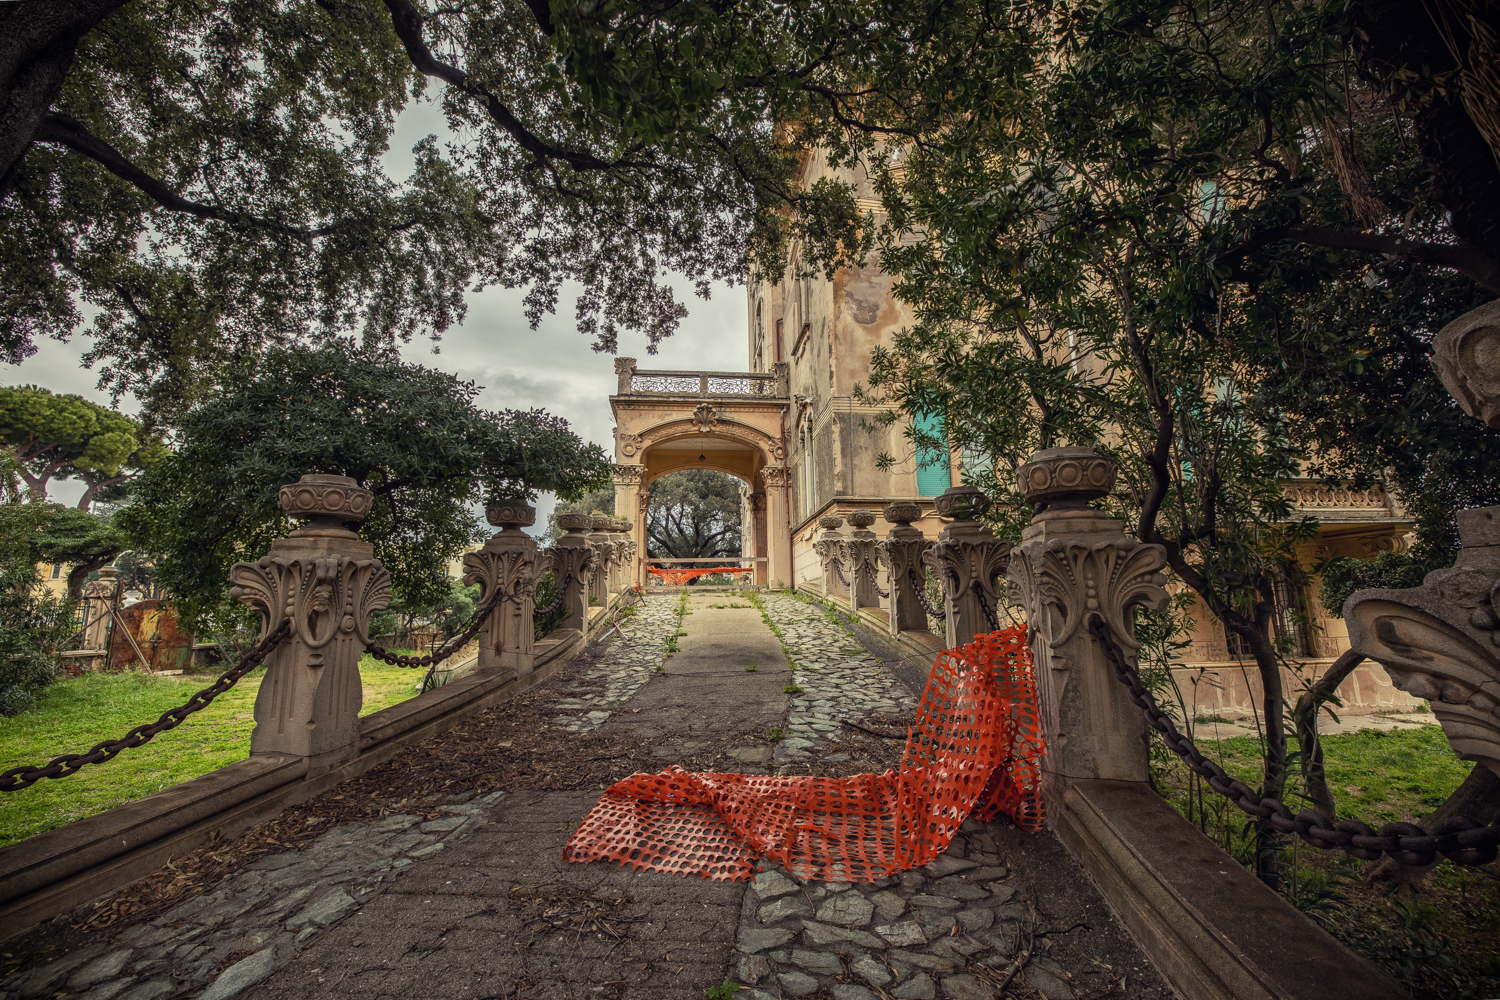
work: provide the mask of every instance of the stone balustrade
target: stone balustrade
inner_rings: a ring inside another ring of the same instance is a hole
[[[777,362],[770,373],[749,372],[637,370],[635,358],[620,357],[615,364],[618,381],[617,395],[724,396],[747,396],[771,399],[784,399],[789,397],[789,363]]]
[[[824,597],[848,599],[848,589],[840,579],[841,571],[846,579],[849,572],[841,567],[843,537],[838,530],[843,524],[843,518],[832,515],[819,518],[820,531],[814,541],[813,547],[820,559]]]
[[[848,536],[840,539],[840,556],[844,574],[848,582],[844,589],[848,592],[851,610],[856,611],[863,607],[879,607],[880,603],[869,567],[873,567],[876,560],[876,546],[880,538],[869,527],[877,520],[874,512],[861,510],[850,512],[845,518],[853,530]]]
[[[282,510],[305,524],[272,544],[268,554],[255,562],[238,562],[231,569],[231,596],[261,613],[264,635],[289,617],[292,629],[266,659],[267,674],[256,697],[251,755],[275,754],[307,759],[309,775],[324,773],[354,759],[360,753],[362,688],[358,664],[370,643],[369,616],[390,604],[390,576],[367,543],[346,526],[367,518],[374,500],[372,492],[343,476],[309,475],[280,491]],[[464,559],[464,582],[481,586],[480,606],[503,594],[480,628],[476,671],[527,676],[535,670],[535,588],[549,570],[563,588],[564,628],[587,632],[590,587],[603,588],[601,603],[608,603],[610,560],[624,559],[633,543],[602,537],[595,543],[583,533],[590,528],[620,528],[617,519],[562,513],[557,522],[567,533],[546,551],[521,529],[535,523],[535,509],[521,500],[503,500],[486,507],[487,520],[502,530]]]

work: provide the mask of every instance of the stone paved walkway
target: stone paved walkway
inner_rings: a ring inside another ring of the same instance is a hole
[[[421,813],[337,825],[297,851],[267,855],[161,916],[40,956],[0,983],[0,1000],[66,996],[105,1000],[353,998],[515,1000],[698,1000],[726,979],[746,985],[750,1000],[799,996],[822,1000],[999,996],[1025,998],[1170,997],[1169,991],[1112,919],[1093,886],[1050,835],[1026,835],[1005,824],[968,824],[949,852],[928,867],[876,885],[799,883],[770,867],[752,885],[703,881],[603,864],[563,864],[560,849],[601,790],[512,790],[479,796],[466,791],[419,804]],[[758,607],[736,594],[694,594],[682,608],[671,593],[650,595],[597,659],[558,691],[547,716],[558,729],[647,740],[661,766],[754,772],[834,761],[848,736],[840,722],[879,714],[910,716],[916,698],[833,617],[788,595],[762,595]]]

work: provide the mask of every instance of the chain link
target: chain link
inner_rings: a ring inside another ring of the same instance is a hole
[[[850,581],[846,578],[841,565],[841,561],[837,559],[832,559],[831,563],[839,581],[846,587],[851,586]]]
[[[870,584],[879,598],[885,599],[890,597],[889,592],[881,589],[878,580],[878,574],[875,566],[867,559],[864,564],[865,572]]]
[[[512,594],[498,589],[485,605],[475,612],[463,631],[452,638],[435,652],[420,656],[407,656],[395,654],[374,642],[367,643],[365,649],[373,656],[391,665],[413,668],[429,667],[446,660],[458,652],[477,635],[489,615],[504,602],[514,600],[519,603],[521,583]],[[573,577],[571,573],[566,576],[553,605],[532,614],[548,614],[560,604]]]
[[[84,754],[67,754],[52,758],[46,766],[25,766],[12,769],[0,774],[0,791],[16,791],[27,787],[45,778],[55,779],[71,775],[87,765],[109,761],[125,750],[143,745],[161,733],[177,727],[194,713],[207,707],[215,698],[231,689],[240,679],[260,664],[269,653],[290,633],[291,621],[284,618],[279,625],[242,656],[236,666],[223,674],[209,687],[197,692],[185,703],[164,713],[153,723],[136,726],[119,739],[100,742]]]
[[[551,603],[544,608],[534,609],[533,616],[545,616],[555,611],[560,607],[566,595],[568,587],[573,578],[571,572],[565,576],[563,583],[559,588],[556,595]]]
[[[1402,865],[1423,866],[1431,864],[1439,853],[1458,864],[1479,865],[1494,861],[1500,844],[1500,825],[1481,825],[1464,817],[1453,817],[1431,832],[1411,823],[1387,823],[1378,832],[1356,820],[1333,821],[1315,811],[1303,810],[1294,815],[1282,800],[1259,796],[1247,785],[1229,776],[1217,763],[1203,756],[1188,737],[1180,733],[1141,683],[1137,668],[1131,664],[1116,642],[1109,624],[1096,614],[1088,620],[1089,631],[1099,640],[1118,680],[1126,686],[1132,703],[1141,709],[1149,725],[1161,733],[1164,743],[1195,773],[1207,779],[1209,785],[1246,814],[1265,820],[1280,833],[1295,833],[1312,846],[1327,850],[1337,849],[1366,860],[1375,860],[1387,853]]]
[[[1000,627],[996,612],[989,602],[985,594],[984,587],[975,581],[973,588],[983,616],[991,632],[999,631]]]
[[[926,614],[938,621],[946,619],[946,611],[940,610],[933,607],[926,598],[922,582],[917,575],[914,568],[908,570],[908,581],[914,592],[918,602]]]

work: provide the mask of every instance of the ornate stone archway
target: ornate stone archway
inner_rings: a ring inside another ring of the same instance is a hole
[[[616,359],[619,389],[610,399],[615,419],[615,467],[616,513],[633,519],[638,554],[632,580],[645,584],[647,485],[657,477],[696,467],[726,472],[748,484],[748,522],[745,526],[745,556],[757,559],[755,581],[761,585],[786,586],[791,580],[784,420],[788,405],[785,364],[769,375],[763,373],[638,371],[633,358]]]

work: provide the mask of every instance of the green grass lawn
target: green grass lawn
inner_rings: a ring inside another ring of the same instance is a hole
[[[163,733],[142,747],[124,751],[112,761],[87,767],[71,777],[49,780],[0,796],[0,847],[155,792],[248,757],[254,701],[264,671],[257,670],[176,729]],[[192,693],[211,684],[214,676],[154,677],[125,673],[63,678],[51,686],[37,709],[14,717],[0,717],[0,771],[27,764],[43,764],[54,755],[85,751],[101,740],[117,738],[136,725],[154,720],[163,712],[186,701]],[[362,716],[414,697],[424,671],[390,666],[365,656],[360,665],[364,696]]]
[[[1376,827],[1391,821],[1412,821],[1433,811],[1462,783],[1474,765],[1457,758],[1439,726],[1434,725],[1397,731],[1365,730],[1321,738],[1328,783],[1334,793],[1340,818],[1356,818]],[[1248,736],[1215,742],[1199,737],[1200,748],[1234,776],[1257,788],[1262,780],[1259,742]],[[1285,798],[1295,811],[1300,783],[1299,767],[1293,764]],[[1298,747],[1294,738],[1288,741],[1292,752]]]

